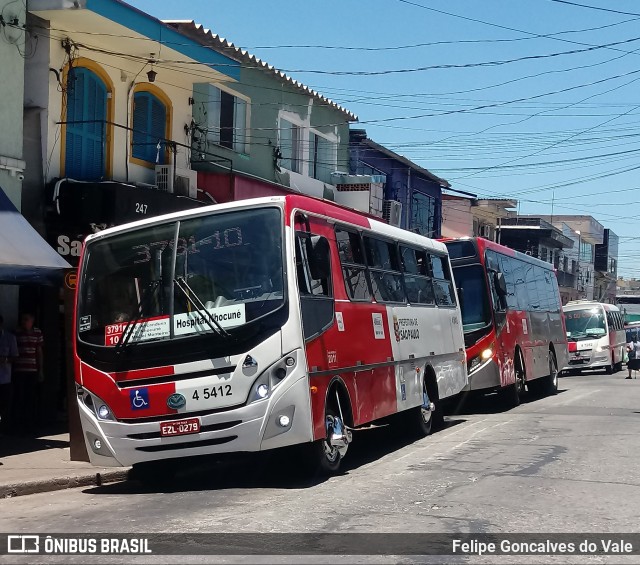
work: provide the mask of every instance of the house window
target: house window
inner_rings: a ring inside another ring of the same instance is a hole
[[[327,183],[331,183],[331,175],[336,169],[336,145],[323,137],[314,133],[310,133],[309,148],[309,176]]]
[[[242,153],[247,153],[247,119],[248,105],[247,101],[226,91],[220,89],[210,84],[194,84],[194,104],[193,117],[196,125],[200,130],[206,141]]]
[[[107,84],[92,70],[82,67],[74,67],[69,71],[67,82],[66,132],[65,141],[65,175],[74,179],[91,181],[103,179],[107,171],[107,135],[108,95]]]
[[[280,141],[280,150],[282,155],[281,162],[282,167],[297,173],[302,173],[302,138],[303,128],[284,119],[280,119],[279,137]]]
[[[439,237],[439,228],[437,214],[436,199],[420,192],[414,191],[412,195],[411,206],[410,224],[409,229],[424,236],[432,238]]]
[[[132,146],[132,157],[148,163],[164,164],[166,160],[165,149],[167,133],[167,107],[160,99],[150,92],[141,91],[134,94]]]

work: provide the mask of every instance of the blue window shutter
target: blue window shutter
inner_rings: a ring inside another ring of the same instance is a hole
[[[133,127],[132,148],[132,157],[147,161],[148,157],[147,135],[148,127],[147,119],[149,111],[148,112],[149,99],[147,93],[144,92],[134,93]]]
[[[148,92],[137,92],[134,96],[133,129],[133,143],[132,156],[147,162],[163,164],[165,160],[164,150],[165,146],[164,140],[166,136],[166,107],[157,97]],[[158,142],[161,142],[161,150],[157,149]]]
[[[106,154],[107,150],[106,141],[107,124],[104,123],[107,116],[107,90],[105,84],[95,73],[86,68],[79,67],[71,69],[69,73],[67,84],[67,117],[65,147],[65,172],[66,176],[80,180],[99,180],[105,177]]]

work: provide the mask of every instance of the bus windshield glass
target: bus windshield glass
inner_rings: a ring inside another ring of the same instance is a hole
[[[463,329],[465,333],[473,332],[491,325],[492,321],[489,299],[484,271],[481,265],[474,265],[454,267],[454,277],[457,285],[461,291],[461,304],[463,325]]]
[[[78,335],[82,341],[94,345],[117,347],[125,342],[134,343],[164,340],[210,333],[228,336],[241,330],[242,326],[270,314],[284,304],[284,287],[281,216],[280,209],[271,207],[207,215],[145,227],[90,242],[87,246],[82,274],[82,290],[78,303]]]
[[[565,319],[566,323],[567,337],[572,340],[577,340],[604,336],[607,333],[604,312],[599,308],[586,308],[584,309],[565,311]]]

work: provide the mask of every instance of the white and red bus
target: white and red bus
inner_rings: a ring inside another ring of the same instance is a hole
[[[446,241],[462,306],[463,324],[468,365],[469,391],[498,392],[511,405],[518,405],[525,388],[538,394],[554,394],[557,390],[559,368],[567,364],[567,341],[559,291],[553,265],[482,238],[465,238]]]
[[[460,392],[467,384],[462,320],[445,245],[325,201],[294,195],[242,201],[161,216],[103,231],[86,238],[80,265],[74,336],[76,380],[82,426],[91,462],[100,466],[136,465],[152,470],[145,462],[223,452],[255,452],[299,444],[316,468],[334,473],[352,440],[351,430],[399,412],[403,430],[426,436],[441,417],[440,401]]]
[[[612,374],[622,369],[627,342],[623,314],[616,305],[585,300],[569,301],[563,308],[566,324],[569,352],[570,356],[564,370],[568,373],[579,373],[586,369],[604,369],[607,374]]]

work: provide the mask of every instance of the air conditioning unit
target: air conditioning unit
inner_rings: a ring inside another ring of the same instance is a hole
[[[176,195],[189,197],[195,199],[197,198],[197,171],[189,169],[176,168],[171,164],[165,165],[156,165],[155,171],[156,175],[156,184],[159,190],[165,191]]]
[[[402,213],[402,203],[394,200],[383,200],[383,219],[390,225],[398,227],[401,225]]]

